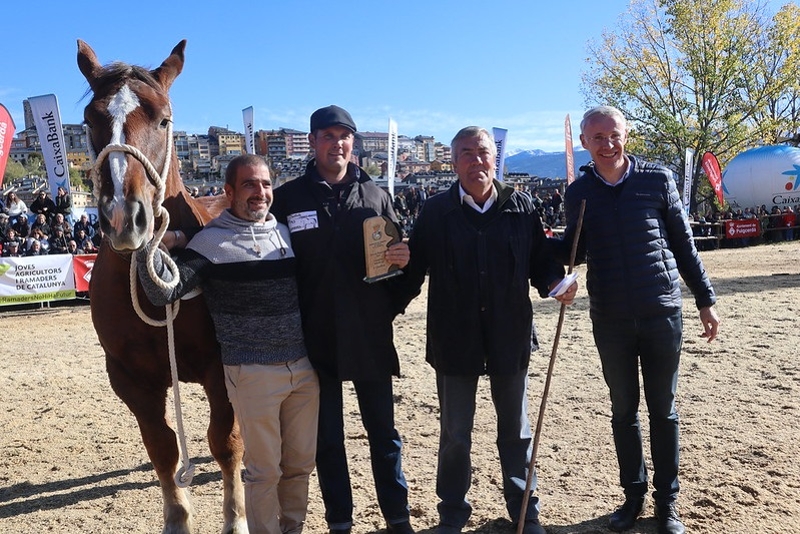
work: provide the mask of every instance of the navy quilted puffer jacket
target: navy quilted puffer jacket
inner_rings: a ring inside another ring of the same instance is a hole
[[[697,308],[712,306],[716,301],[715,294],[694,244],[690,228],[671,171],[664,167],[629,157],[632,163],[630,174],[622,184],[611,188],[595,174],[593,164],[582,168],[584,173],[567,188],[565,198],[567,225],[563,241],[556,244],[561,259],[567,264],[582,199],[587,199],[582,232],[575,263],[587,263],[587,287],[590,297],[591,315],[651,317],[669,313],[682,306],[679,275],[693,293]]]

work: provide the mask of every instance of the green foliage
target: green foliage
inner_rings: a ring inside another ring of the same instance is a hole
[[[377,177],[381,175],[382,173],[379,165],[372,163],[365,168],[365,170],[369,176],[373,177]]]
[[[705,151],[712,151],[723,165],[742,150],[758,145],[775,143],[787,132],[797,132],[800,127],[800,43],[796,38],[800,30],[800,7],[789,3],[771,18],[767,16],[764,5],[756,0],[632,0],[629,10],[621,18],[616,29],[604,32],[600,41],[589,43],[589,69],[583,73],[582,89],[588,105],[609,104],[620,108],[628,118],[632,129],[629,151],[670,166],[679,176],[683,176],[685,149],[695,149],[694,177],[700,177],[700,158]],[[696,206],[698,181],[694,180],[691,209]]]
[[[74,190],[84,186],[85,184],[83,173],[78,169],[70,167],[69,171],[69,175],[70,187]]]
[[[39,153],[28,154],[26,162],[24,166],[26,170],[26,174],[31,174],[40,175],[44,173],[44,168],[43,157]]]
[[[23,178],[27,173],[23,165],[18,162],[14,160],[9,159],[7,162],[2,182],[4,184],[9,184],[14,181],[18,179]]]

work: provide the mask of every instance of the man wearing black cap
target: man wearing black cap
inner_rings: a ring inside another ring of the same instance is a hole
[[[363,220],[382,214],[398,225],[390,196],[373,182],[365,171],[351,161],[356,125],[347,110],[332,105],[317,110],[311,115],[309,141],[316,157],[307,165],[306,174],[274,190],[273,212],[279,221],[288,224],[297,260],[297,278],[304,333],[309,356],[319,375],[320,389],[320,408],[317,450],[317,469],[330,534],[348,534],[352,526],[353,501],[345,447],[342,381],[352,381],[369,441],[372,468],[379,505],[391,534],[414,534],[409,522],[408,491],[401,464],[401,439],[394,425],[392,375],[399,376],[399,362],[393,343],[392,321],[399,311],[392,290],[392,280],[365,283]],[[400,243],[387,248],[386,260],[403,268],[409,261],[407,245]]]

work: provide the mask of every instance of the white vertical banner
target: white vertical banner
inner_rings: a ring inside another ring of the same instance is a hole
[[[502,182],[504,177],[503,173],[505,157],[505,149],[507,133],[507,129],[497,128],[493,128],[492,131],[497,150],[496,161],[496,179]]]
[[[62,187],[69,192],[70,190],[67,151],[64,141],[63,129],[56,96],[51,94],[28,98],[35,125],[39,138],[51,194],[54,199],[57,195],[57,187]]]
[[[389,117],[388,128],[387,164],[387,179],[389,192],[393,199],[394,197],[394,186],[398,153],[398,140],[397,123]]]
[[[685,155],[684,181],[683,188],[683,198],[684,210],[688,215],[690,208],[690,202],[693,174],[693,162],[694,150],[687,147]]]
[[[256,154],[255,148],[254,131],[254,108],[252,106],[242,109],[243,114],[244,130],[245,134],[245,152],[249,154]]]

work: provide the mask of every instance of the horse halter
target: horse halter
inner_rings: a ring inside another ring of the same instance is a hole
[[[128,144],[108,144],[94,157],[94,147],[91,141],[91,127],[85,125],[90,156],[94,158],[94,164],[91,170],[95,198],[100,200],[102,165],[111,152],[120,152],[130,154],[135,158],[145,167],[146,175],[156,189],[152,205],[154,217],[161,219],[162,223],[155,231],[153,242],[156,246],[151,246],[147,256],[146,266],[151,279],[158,285],[165,288],[175,288],[180,280],[177,266],[169,255],[158,247],[169,225],[169,213],[162,205],[164,198],[167,177],[170,169],[173,143],[172,136],[172,111],[170,105],[167,126],[165,161],[161,173],[157,171],[147,156],[136,147]],[[156,273],[153,264],[153,258],[156,251],[160,251],[162,259],[174,277],[170,282],[164,282]],[[157,321],[148,317],[139,309],[137,292],[132,290],[133,303],[138,315],[143,321],[152,326],[164,326],[164,321]],[[135,288],[135,262],[131,262],[131,287]]]
[[[93,187],[93,193],[96,199],[100,199],[101,179],[102,174],[101,167],[105,160],[111,152],[120,152],[130,154],[144,166],[148,178],[156,188],[156,193],[153,203],[154,214],[161,215],[161,204],[164,198],[165,185],[171,164],[173,143],[172,136],[172,111],[170,105],[169,116],[167,122],[166,151],[164,164],[161,173],[156,170],[149,158],[136,147],[128,144],[109,144],[104,147],[99,154],[96,154],[92,141],[91,128],[88,124],[83,125],[87,136],[87,143],[90,157],[94,163],[91,172]]]

